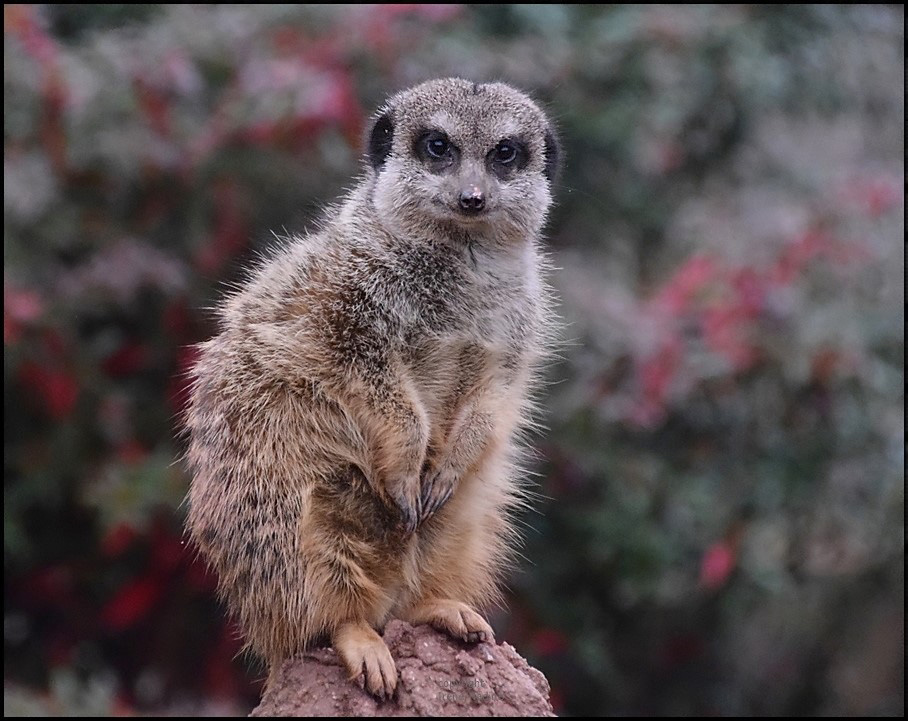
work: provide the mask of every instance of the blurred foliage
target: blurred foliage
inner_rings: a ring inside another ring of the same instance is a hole
[[[539,437],[541,499],[527,521],[527,568],[514,579],[508,612],[494,618],[503,636],[548,674],[557,711],[568,714],[900,714],[904,699],[904,286],[904,16],[896,6],[618,6],[542,5],[202,6],[8,5],[4,7],[5,709],[8,713],[124,713],[137,709],[245,711],[256,700],[258,672],[234,658],[239,643],[212,596],[212,578],[181,542],[181,501],[188,486],[175,429],[196,344],[214,332],[209,306],[281,229],[301,230],[352,181],[368,116],[390,92],[429,77],[501,78],[535,93],[557,119],[568,155],[549,232],[567,329],[545,402],[549,431]]]

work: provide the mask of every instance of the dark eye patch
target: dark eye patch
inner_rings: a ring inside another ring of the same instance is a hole
[[[394,125],[389,113],[385,113],[376,120],[371,130],[368,141],[368,157],[370,162],[374,169],[378,170],[384,163],[392,149],[394,130]]]

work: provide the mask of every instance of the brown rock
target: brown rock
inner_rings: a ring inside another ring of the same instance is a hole
[[[333,649],[318,649],[286,662],[251,716],[554,716],[548,699],[549,685],[542,673],[532,667],[508,644],[493,645],[485,643],[469,646],[439,633],[427,626],[413,626],[400,621],[391,621],[383,634],[397,665],[399,677],[396,699],[382,702],[376,700],[349,679]]]

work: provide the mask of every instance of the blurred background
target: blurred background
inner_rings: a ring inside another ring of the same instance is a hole
[[[548,234],[565,327],[561,361],[551,366],[543,405],[549,430],[537,436],[539,499],[526,519],[525,563],[510,585],[508,608],[492,615],[496,630],[549,677],[556,712],[566,715],[901,714],[904,709],[904,9],[900,6],[713,6],[419,5],[319,6],[5,5],[4,10],[4,706],[7,714],[245,714],[257,703],[263,671],[237,655],[240,643],[213,595],[214,580],[181,539],[187,477],[175,431],[196,344],[215,332],[209,308],[276,232],[300,231],[361,172],[361,137],[370,114],[391,92],[437,75],[504,80],[533,93],[558,121],[567,154]]]

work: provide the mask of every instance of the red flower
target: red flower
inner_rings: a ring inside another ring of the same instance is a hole
[[[21,591],[25,597],[40,608],[54,607],[58,605],[66,605],[72,602],[73,596],[73,575],[71,569],[62,564],[58,564],[41,568],[27,576],[21,585]]]
[[[117,456],[120,461],[129,465],[135,465],[146,459],[150,451],[143,444],[136,440],[132,439],[120,445],[117,449]]]
[[[74,408],[79,394],[79,387],[75,378],[64,370],[46,369],[31,361],[27,361],[22,366],[19,373],[19,379],[21,384],[35,393],[41,398],[46,409],[53,419],[60,420],[70,415]]]
[[[188,560],[188,554],[185,550],[180,536],[176,535],[169,529],[157,524],[152,533],[151,544],[151,565],[159,572],[163,574],[169,574],[177,569],[184,560]]]
[[[146,367],[148,360],[148,352],[146,347],[136,342],[127,342],[102,362],[102,369],[110,376],[115,378],[127,376],[134,374]]]
[[[192,329],[192,319],[188,310],[185,299],[182,298],[169,304],[162,314],[162,325],[171,337],[176,339],[181,342],[189,339]]]
[[[155,87],[143,77],[135,77],[133,85],[139,107],[145,116],[150,127],[159,135],[163,137],[169,137],[171,130],[170,103],[164,91]]]
[[[188,587],[200,593],[213,593],[217,586],[217,578],[193,546],[188,543],[184,546],[184,551],[188,556],[188,564],[185,574],[185,582]]]
[[[234,658],[241,652],[242,644],[237,629],[229,625],[225,625],[218,641],[207,661],[204,671],[204,683],[207,694],[214,697],[235,697],[239,695],[243,683],[233,662]]]
[[[103,555],[107,557],[115,557],[120,555],[126,551],[132,544],[139,535],[134,528],[126,523],[120,523],[108,530],[100,543],[100,548]]]
[[[541,629],[534,635],[533,644],[536,654],[541,656],[561,654],[566,652],[570,646],[567,637],[561,632],[551,629]]]
[[[557,713],[563,710],[565,702],[564,699],[564,692],[559,687],[551,686],[549,700],[552,706],[553,710]]]
[[[152,575],[147,575],[130,583],[120,590],[114,596],[103,608],[101,614],[101,621],[104,626],[113,631],[119,631],[130,627],[145,618],[163,594],[163,585],[160,579]]]
[[[62,371],[55,371],[47,374],[44,389],[45,400],[52,416],[56,419],[62,419],[70,415],[75,406],[79,392],[78,383],[72,376]]]

